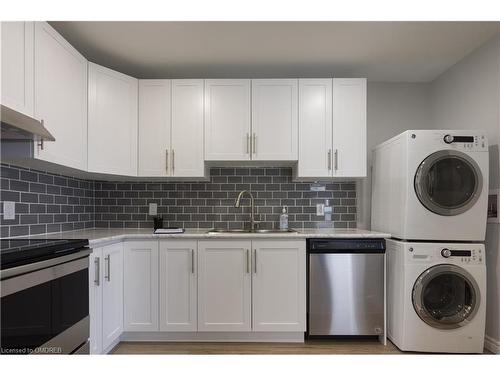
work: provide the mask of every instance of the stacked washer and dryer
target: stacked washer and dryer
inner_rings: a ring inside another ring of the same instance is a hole
[[[391,233],[392,238],[386,242],[387,290],[387,333],[390,340],[403,351],[458,353],[483,353],[486,305],[486,273],[484,244],[487,216],[488,174],[488,147],[485,135],[479,131],[409,130],[377,146],[374,150],[372,192],[372,229]]]

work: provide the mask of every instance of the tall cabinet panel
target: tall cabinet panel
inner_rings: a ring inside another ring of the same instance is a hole
[[[138,175],[147,177],[154,176],[166,176],[170,175],[169,153],[171,152],[170,147],[171,115],[171,84],[170,80],[139,80],[139,103],[138,114],[139,118],[138,151]]]
[[[251,96],[251,89],[250,80],[242,79],[237,80],[225,79],[216,79],[214,80],[205,80],[205,160],[249,160],[250,156]]]
[[[298,159],[298,117],[297,106],[298,102],[297,93],[298,79],[258,79],[252,81],[252,160],[288,160],[292,161]]]
[[[204,118],[204,85],[203,80],[172,80],[172,117],[171,140],[171,160],[172,176],[179,177],[204,177],[204,128],[203,124]]]
[[[124,331],[158,331],[158,240],[150,240],[148,241],[128,241],[124,243]]]
[[[34,41],[34,116],[39,119],[43,119],[46,127],[56,140],[52,142],[46,142],[43,147],[37,147],[37,158],[62,165],[83,170],[87,170],[87,60],[49,25],[44,22],[37,22],[35,26]]]
[[[366,91],[366,79],[362,78],[355,78],[351,79],[333,79],[333,176],[340,177],[366,177],[366,150],[367,146],[366,139],[366,116],[367,112]]]
[[[332,79],[299,79],[299,148],[298,175],[301,177],[327,177],[332,175],[332,96]]]
[[[160,240],[160,254],[159,258],[160,264],[160,284],[159,288],[160,314],[160,331],[197,331],[197,325],[197,242],[189,240]]]
[[[88,168],[90,172],[104,173],[133,176],[137,175],[137,143],[138,121],[137,115],[138,101],[138,80],[134,78],[93,63],[89,63],[89,110],[88,133]]]
[[[1,103],[6,106],[23,113],[29,116],[33,116],[34,85],[33,78],[33,64],[34,22],[1,22]]]

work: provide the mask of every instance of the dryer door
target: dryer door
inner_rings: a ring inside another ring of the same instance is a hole
[[[443,329],[451,329],[458,328],[467,324],[473,319],[479,307],[480,301],[480,292],[477,284],[473,277],[464,269],[454,265],[446,264],[442,264],[431,267],[421,274],[414,284],[412,296],[413,304],[415,310],[419,317],[427,324],[433,327]]]
[[[421,163],[417,170],[414,181],[414,187],[418,198],[425,207],[436,214],[447,216],[451,216],[461,214],[471,208],[476,202],[481,194],[483,181],[482,173],[477,163],[470,157],[464,153],[453,150],[441,150],[430,155]]]

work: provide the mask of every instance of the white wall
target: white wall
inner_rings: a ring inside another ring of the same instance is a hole
[[[434,129],[466,129],[471,128],[482,129],[486,131],[490,146],[490,188],[500,188],[498,145],[500,141],[500,34],[474,51],[444,73],[431,83],[430,90],[431,115]],[[486,340],[488,349],[500,353],[500,289],[499,285],[500,275],[500,246],[499,231],[500,224],[488,224],[486,239],[487,256],[486,260],[488,273]]]
[[[370,228],[371,194],[371,172],[370,168],[373,148],[380,143],[406,130],[415,129],[425,129],[431,127],[431,123],[429,99],[429,84],[423,83],[385,83],[369,82],[367,89],[367,139],[368,177],[362,180],[357,185],[358,193],[358,228]]]

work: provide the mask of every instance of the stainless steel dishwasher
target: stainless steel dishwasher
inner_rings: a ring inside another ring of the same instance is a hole
[[[308,337],[321,336],[382,335],[384,326],[384,267],[385,239],[307,239],[308,261]]]

